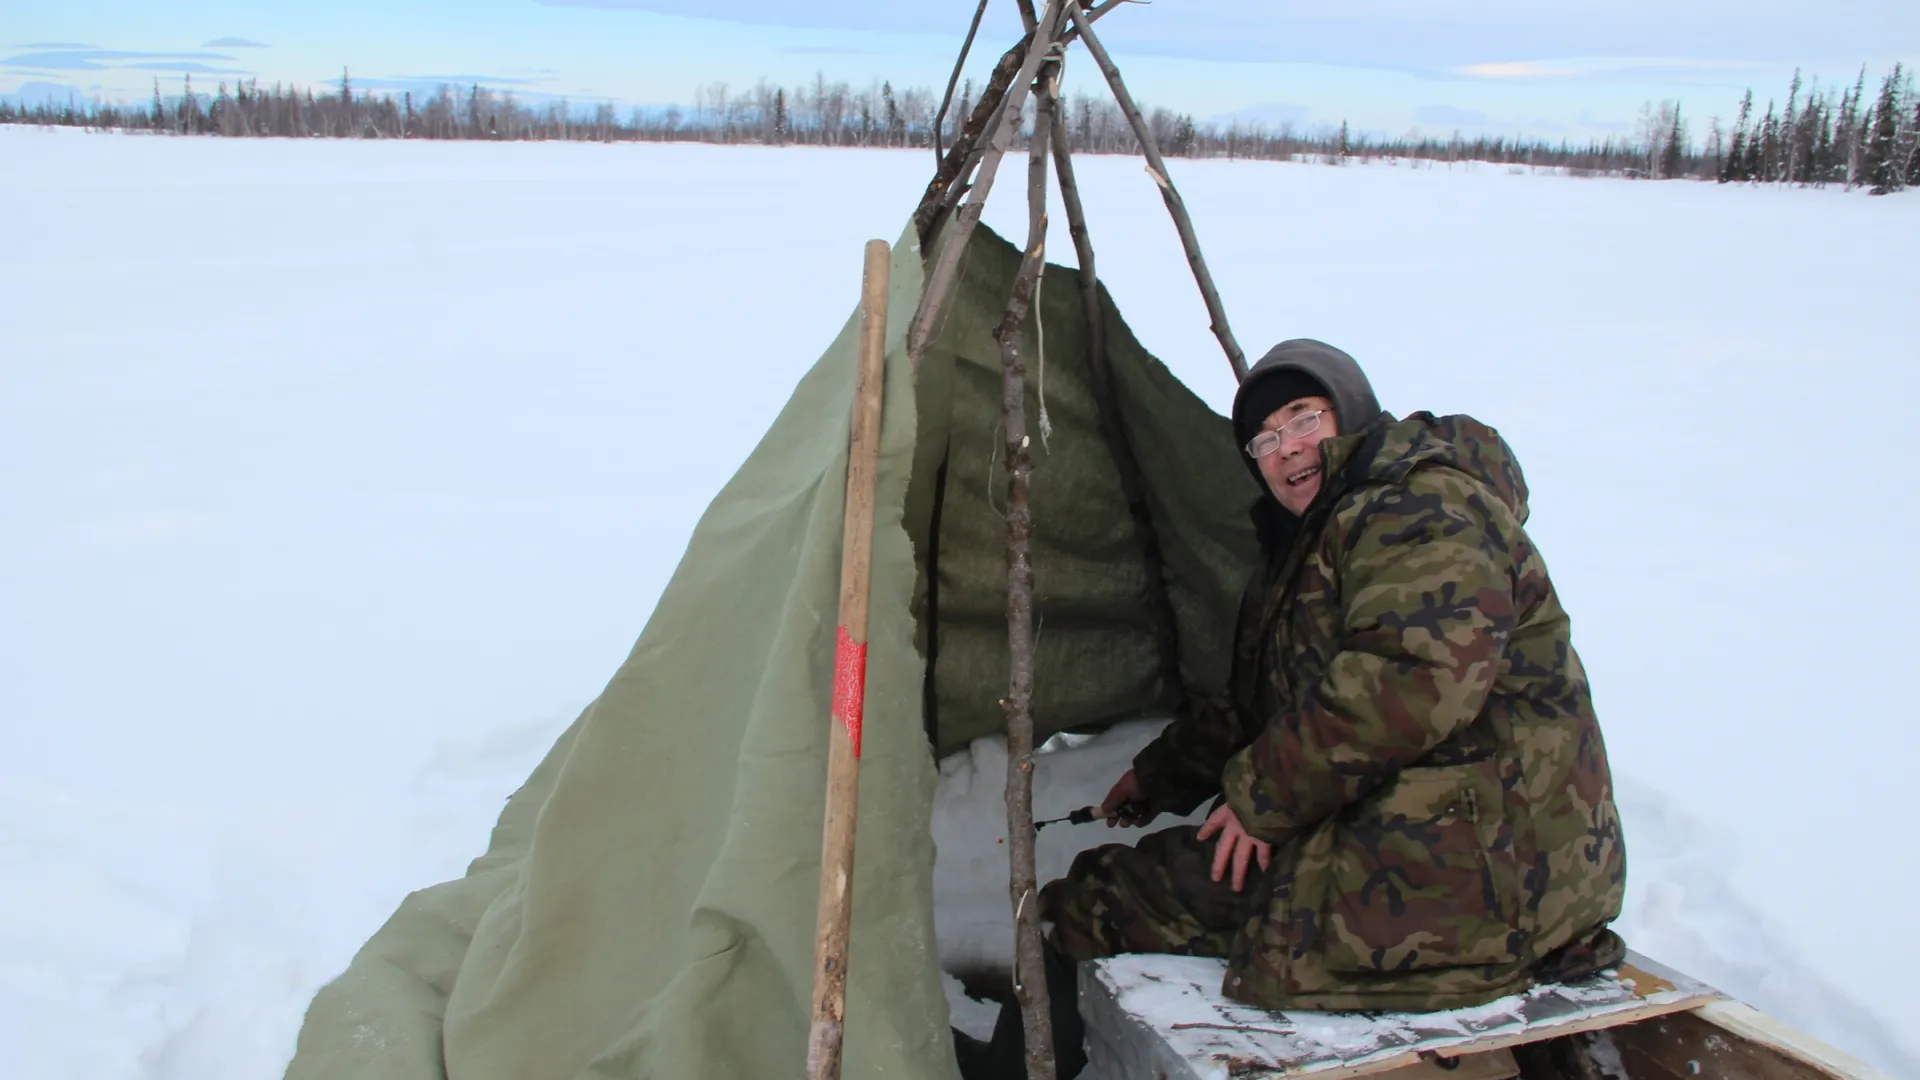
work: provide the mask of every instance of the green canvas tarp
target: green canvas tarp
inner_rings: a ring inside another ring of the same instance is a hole
[[[811,981],[849,425],[858,314],[798,385],[780,417],[700,520],[682,560],[628,659],[505,806],[485,851],[462,878],[415,892],[310,1005],[287,1076],[292,1080],[495,1080],[775,1078],[803,1076]],[[1000,728],[1007,667],[999,351],[989,332],[1003,308],[1019,253],[982,227],[974,234],[943,326],[916,373],[903,340],[923,287],[921,258],[909,235],[893,249],[844,1070],[847,1077],[949,1080],[955,1073],[933,928],[931,813],[935,757]],[[1029,418],[1046,408],[1051,434],[1035,438],[1036,722],[1039,733],[1091,729],[1170,706],[1173,694],[1157,652],[1141,538],[1096,419],[1077,272],[1050,266],[1039,306],[1045,342],[1028,326]],[[1255,494],[1227,425],[1140,347],[1108,300],[1106,327],[1117,416],[1136,455],[1177,625],[1181,677],[1191,693],[1224,683],[1232,613],[1255,550],[1246,512]]]

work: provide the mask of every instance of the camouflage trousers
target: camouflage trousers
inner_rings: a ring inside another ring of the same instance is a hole
[[[1053,923],[1050,937],[1055,947],[1077,962],[1128,953],[1158,953],[1225,958],[1238,932],[1251,920],[1264,919],[1279,865],[1265,872],[1250,864],[1243,891],[1233,892],[1230,877],[1217,883],[1210,878],[1215,842],[1197,840],[1197,826],[1171,828],[1148,834],[1133,845],[1111,843],[1077,855],[1066,876],[1045,886],[1040,895],[1042,918]]]

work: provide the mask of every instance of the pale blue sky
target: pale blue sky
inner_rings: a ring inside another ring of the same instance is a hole
[[[1876,75],[1897,60],[1920,58],[1920,3],[1888,0],[1478,0],[1157,0],[1117,11],[1100,26],[1139,97],[1205,118],[1248,110],[1309,125],[1346,120],[1375,131],[1523,130],[1533,135],[1581,138],[1628,127],[1643,100],[1678,97],[1701,133],[1709,116],[1730,117],[1743,87],[1753,86],[1759,99],[1781,94],[1796,65],[1829,81],[1851,81],[1863,61]],[[701,0],[291,0],[270,5],[229,0],[111,0],[84,5],[0,0],[0,93],[67,86],[86,96],[144,100],[157,74],[166,93],[178,93],[185,71],[204,89],[241,77],[325,86],[348,66],[362,86],[428,88],[443,80],[621,103],[687,102],[701,83],[802,82],[818,72],[857,83],[885,77],[897,85],[940,85],[973,8],[972,0],[735,0],[724,21],[704,15],[720,6]],[[1018,29],[1013,0],[993,0],[974,67],[983,70]],[[1088,86],[1097,75],[1084,59],[1070,67],[1070,82]]]

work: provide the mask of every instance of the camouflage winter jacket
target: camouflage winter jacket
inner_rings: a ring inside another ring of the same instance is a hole
[[[1543,980],[1572,977],[1618,962],[1625,945],[1604,927],[1621,912],[1626,861],[1605,752],[1586,680],[1544,562],[1524,531],[1526,490],[1518,464],[1496,431],[1467,417],[1421,414],[1322,442],[1327,483],[1289,542],[1275,546],[1244,598],[1229,693],[1191,708],[1135,759],[1136,772],[1155,806],[1183,812],[1220,793],[1251,834],[1274,844],[1275,872],[1265,876],[1264,918],[1250,918],[1231,949],[1226,994],[1268,1007],[1429,1010],[1478,1004]]]

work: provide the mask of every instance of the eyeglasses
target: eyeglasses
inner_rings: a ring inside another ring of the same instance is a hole
[[[1244,450],[1249,456],[1257,459],[1275,452],[1281,444],[1283,437],[1303,438],[1319,429],[1324,409],[1301,413],[1291,418],[1277,429],[1261,432],[1244,445]]]

